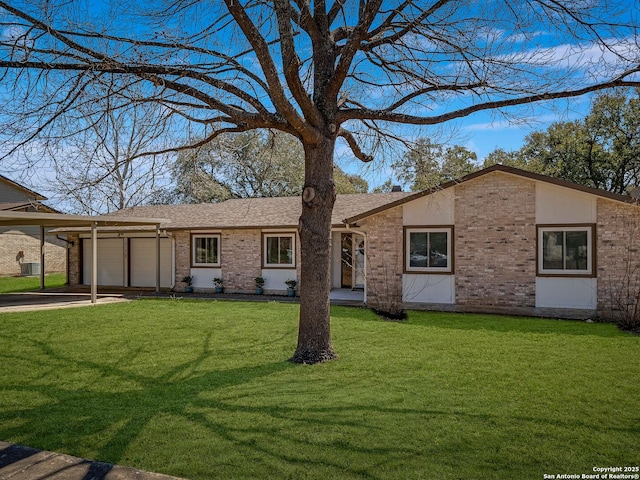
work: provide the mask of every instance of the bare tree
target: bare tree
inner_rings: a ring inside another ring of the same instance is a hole
[[[144,2],[137,6],[113,3],[97,8],[85,2],[0,1],[4,31],[0,38],[2,81],[11,91],[2,116],[16,114],[32,121],[24,123],[14,144],[20,146],[45,136],[55,125],[76,111],[85,90],[106,74],[135,78],[147,84],[146,101],[159,103],[183,122],[183,131],[200,139],[189,145],[195,148],[225,132],[240,132],[258,128],[278,129],[299,138],[305,152],[305,180],[299,226],[302,260],[300,313],[298,343],[292,361],[314,363],[334,358],[329,318],[331,212],[334,204],[333,160],[336,141],[346,142],[356,158],[369,163],[385,138],[400,138],[406,125],[436,125],[482,111],[508,108],[583,94],[612,87],[637,85],[640,66],[635,6],[628,2],[568,0],[485,1],[421,0],[227,0],[205,3],[188,0]],[[106,15],[117,11],[117,20]]]
[[[53,189],[75,213],[92,214],[101,214],[137,205],[149,204],[169,182],[170,166],[168,154],[144,155],[157,147],[160,137],[167,135],[164,110],[157,104],[136,102],[139,95],[133,87],[127,86],[127,97],[121,97],[122,85],[118,85],[118,79],[110,76],[108,85],[96,85],[104,90],[89,102],[78,106],[78,117],[73,123],[65,125],[61,133],[69,133],[69,139],[63,134],[58,144],[61,153],[51,158],[56,174]]]

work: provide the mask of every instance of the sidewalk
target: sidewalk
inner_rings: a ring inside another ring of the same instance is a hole
[[[0,480],[43,480],[47,479],[64,480],[180,480],[175,477],[154,473],[145,472],[130,468],[78,458],[68,455],[40,450],[0,441]]]

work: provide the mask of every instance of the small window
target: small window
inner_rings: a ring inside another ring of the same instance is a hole
[[[538,226],[538,269],[540,275],[563,275],[592,276],[594,271],[593,266],[593,226]]]
[[[220,235],[192,235],[192,266],[220,266]]]
[[[265,267],[295,267],[295,234],[279,234],[264,234],[264,238],[263,246],[264,250],[263,255]]]
[[[452,273],[452,227],[432,228],[407,228],[405,231],[405,270],[409,272]]]

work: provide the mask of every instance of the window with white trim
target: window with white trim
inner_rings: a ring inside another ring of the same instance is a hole
[[[192,235],[192,266],[203,266],[207,267],[216,266],[220,266],[220,235],[206,234],[200,235]]]
[[[295,267],[295,233],[265,233],[263,236],[263,251],[264,267]]]
[[[578,226],[538,226],[538,273],[542,275],[563,275],[592,276],[594,271],[593,247],[594,227],[590,225],[582,225]]]
[[[415,227],[405,229],[405,272],[411,272],[446,273],[452,273],[452,227]]]

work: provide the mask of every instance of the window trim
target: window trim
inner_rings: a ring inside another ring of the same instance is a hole
[[[555,277],[578,278],[593,278],[597,277],[596,223],[588,223],[572,224],[568,223],[566,224],[540,224],[536,225],[536,277]],[[543,269],[543,240],[542,236],[545,231],[561,231],[565,232],[578,231],[587,231],[587,249],[588,253],[587,260],[587,270]]]
[[[192,233],[191,236],[190,247],[191,245],[190,258],[190,266],[193,268],[219,268],[221,265],[221,235],[218,233]],[[197,238],[217,238],[217,255],[218,263],[197,263],[195,257],[195,242]]]
[[[403,252],[404,256],[403,269],[404,273],[409,274],[451,275],[455,274],[454,250],[454,225],[412,225],[403,227]],[[434,233],[445,232],[448,234],[447,245],[447,251],[449,262],[447,268],[435,267],[410,267],[409,263],[410,259],[409,255],[410,251],[410,234],[415,232]]]
[[[261,261],[263,269],[296,269],[297,259],[297,236],[295,232],[287,231],[280,232],[272,231],[267,232],[262,232],[262,247],[261,251],[262,261]],[[267,263],[267,239],[274,237],[290,237],[292,240],[292,264],[273,264]]]

